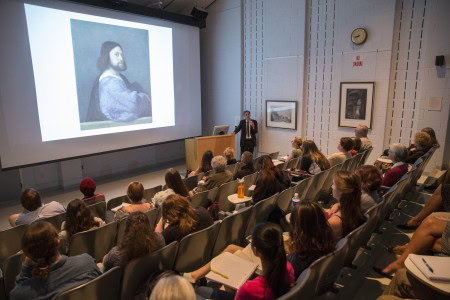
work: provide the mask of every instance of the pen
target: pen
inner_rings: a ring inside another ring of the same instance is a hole
[[[433,269],[431,267],[426,261],[423,257],[422,259],[424,263],[431,272],[434,273]]]
[[[226,279],[229,279],[229,277],[215,270],[211,269],[212,272]]]

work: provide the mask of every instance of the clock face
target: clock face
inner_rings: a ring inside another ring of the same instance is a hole
[[[367,31],[363,28],[358,28],[354,30],[353,31],[351,35],[351,39],[354,44],[359,45],[363,44],[366,41],[367,37]]]

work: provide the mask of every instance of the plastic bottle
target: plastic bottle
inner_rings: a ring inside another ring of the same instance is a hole
[[[238,198],[244,198],[244,180],[242,179],[240,179],[238,183]]]
[[[292,208],[295,208],[297,204],[298,205],[300,203],[300,199],[298,193],[295,193],[293,198],[292,199]]]

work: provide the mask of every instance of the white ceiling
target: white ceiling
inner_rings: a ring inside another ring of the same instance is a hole
[[[148,7],[165,9],[164,10],[180,14],[189,15],[193,7],[206,9],[216,0],[125,0],[125,1],[136,4]]]

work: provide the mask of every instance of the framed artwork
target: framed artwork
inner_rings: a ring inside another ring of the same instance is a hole
[[[366,125],[370,130],[372,127],[373,102],[374,96],[374,82],[341,82],[340,87],[339,117],[339,127],[346,127],[355,128],[360,124]]]
[[[266,100],[266,127],[280,128],[296,130],[297,128],[297,101],[290,101],[270,100]]]

